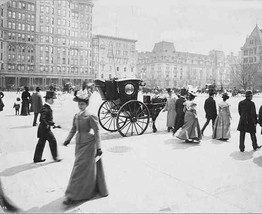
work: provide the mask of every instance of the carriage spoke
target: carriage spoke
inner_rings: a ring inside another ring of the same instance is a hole
[[[141,121],[139,119],[139,123],[142,123],[147,124],[147,122]],[[144,119],[143,118],[143,120],[144,120]]]
[[[130,124],[125,134],[126,136],[131,126],[131,121]]]
[[[103,118],[100,119],[103,120],[111,117],[111,115],[110,114],[106,114]],[[108,115],[107,117],[105,116]]]
[[[111,126],[113,120],[112,118],[108,127],[112,127]]]
[[[137,135],[139,135],[136,125],[134,124]],[[136,123],[137,123],[137,122],[136,121]]]
[[[143,127],[141,126],[140,125],[137,121],[136,123],[143,131]]]
[[[127,122],[127,124],[125,124],[122,128],[122,129],[126,128],[129,123],[130,123],[132,122]]]
[[[136,115],[140,115],[137,113],[141,110],[142,110],[140,114],[143,112],[142,106],[140,104],[139,107],[136,112]]]
[[[133,136],[133,123],[131,123],[131,136]]]
[[[110,118],[103,124],[105,125],[112,119]]]
[[[119,114],[119,118],[122,117],[120,118],[124,118],[128,119],[129,117],[130,116],[120,115]]]
[[[149,122],[150,116],[149,110],[145,104],[139,101],[135,100],[131,100],[121,106],[117,115],[116,121],[117,129],[121,135],[125,137],[128,136],[134,136],[143,134],[148,126]]]

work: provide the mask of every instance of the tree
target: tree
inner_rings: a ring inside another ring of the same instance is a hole
[[[258,71],[259,69],[259,64],[254,64],[239,62],[239,63],[232,65],[231,66],[231,78],[232,86],[237,88],[239,89],[243,89],[245,90],[250,89],[254,90],[259,87],[260,82],[260,78],[261,79]]]

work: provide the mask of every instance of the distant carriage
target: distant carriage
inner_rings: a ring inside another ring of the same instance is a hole
[[[138,95],[139,87],[143,85],[143,81],[139,79],[133,78],[124,78],[126,79],[104,80],[100,80],[98,79],[94,81],[95,85],[99,92],[103,101],[104,101],[99,108],[98,113],[99,122],[102,127],[106,130],[112,132],[118,131],[123,137],[129,136],[142,135],[146,130],[149,124],[151,117],[153,124],[153,131],[157,131],[156,130],[154,123],[159,113],[164,107],[166,103],[166,98],[151,99],[151,97],[145,95],[143,98],[143,102],[137,100]]]

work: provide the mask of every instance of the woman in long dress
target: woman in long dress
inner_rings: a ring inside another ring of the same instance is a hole
[[[189,100],[184,103],[185,107],[184,109],[185,111],[184,124],[181,129],[177,136],[177,138],[182,139],[180,140],[185,140],[185,142],[190,142],[199,143],[201,139],[201,135],[199,122],[198,120],[197,113],[195,108],[197,104],[193,101],[195,99],[196,95],[192,92],[190,92],[189,95]]]
[[[96,156],[101,156],[102,154],[98,124],[97,117],[89,113],[87,107],[89,104],[89,95],[87,91],[82,90],[77,92],[74,101],[78,102],[78,106],[81,111],[75,115],[73,120],[73,124],[70,132],[64,143],[65,147],[69,144],[76,132],[75,160],[70,179],[65,194],[65,199],[63,203],[67,205],[71,204],[75,201],[83,200],[87,200],[92,198],[99,194],[103,197],[107,196],[108,194],[107,188],[105,180],[104,172],[101,157],[96,163]]]
[[[171,89],[169,87],[167,90],[169,97],[167,99],[166,105],[163,110],[163,112],[167,111],[167,130],[168,132],[172,131],[175,125],[176,109],[175,111],[176,98],[172,96],[172,92],[173,93]]]
[[[24,88],[24,91],[21,96],[22,100],[21,114],[19,115],[28,115],[30,114],[29,107],[29,103],[31,96],[30,92],[29,94],[29,89],[26,85]]]
[[[230,98],[229,97],[226,92],[222,96],[223,101],[222,102],[218,104],[219,108],[219,113],[215,121],[214,125],[214,129],[212,137],[214,139],[224,140],[228,140],[231,136],[230,129],[231,120],[230,105],[225,101]]]

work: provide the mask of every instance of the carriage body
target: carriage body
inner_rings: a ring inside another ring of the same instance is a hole
[[[95,80],[94,82],[100,94],[103,101],[98,111],[98,116],[100,125],[106,130],[112,132],[118,131],[122,136],[127,136],[140,135],[144,133],[147,128],[149,124],[150,118],[155,119],[154,115],[155,115],[154,111],[161,109],[158,113],[160,112],[165,105],[164,101],[158,104],[157,103],[153,103],[149,97],[150,102],[144,101],[138,101],[138,97],[139,87],[143,85],[143,81],[141,79],[133,78],[124,78],[126,79],[104,80]]]

